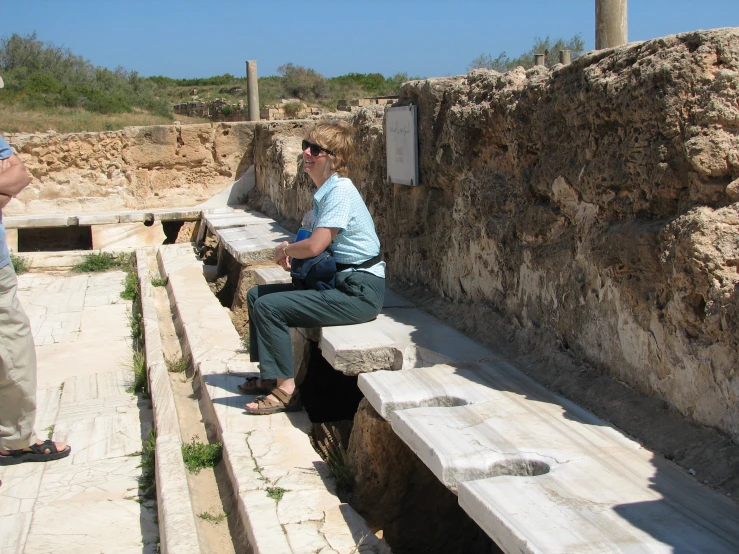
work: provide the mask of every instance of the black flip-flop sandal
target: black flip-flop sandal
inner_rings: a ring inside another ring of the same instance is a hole
[[[28,462],[45,462],[60,459],[69,455],[72,447],[68,445],[64,450],[59,451],[53,441],[49,439],[39,444],[34,444],[30,446],[30,450],[9,450],[9,455],[0,455],[0,466],[5,466]]]

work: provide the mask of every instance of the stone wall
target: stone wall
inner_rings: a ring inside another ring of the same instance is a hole
[[[130,127],[120,131],[101,133],[10,135],[6,137],[32,174],[32,183],[2,212],[6,215],[66,213],[148,208],[192,206],[204,201],[236,181],[253,162],[254,122],[177,126]]]
[[[424,286],[460,307],[457,326],[471,332],[494,320],[502,334],[487,339],[527,349],[530,361],[545,361],[551,347],[648,395],[660,398],[689,418],[724,431],[739,441],[739,273],[739,29],[682,34],[584,55],[569,65],[499,73],[480,69],[463,76],[405,83],[398,103],[418,105],[421,186],[386,185],[382,108],[369,108],[347,115],[357,130],[357,151],[349,171],[374,216],[391,278]],[[296,221],[310,206],[311,185],[299,168],[299,142],[307,123],[259,125],[254,146],[260,207]]]

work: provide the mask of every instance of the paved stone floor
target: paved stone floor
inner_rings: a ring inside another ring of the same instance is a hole
[[[151,430],[152,413],[148,403],[127,392],[132,380],[129,318],[130,302],[120,298],[125,273],[117,271],[98,274],[27,274],[19,277],[19,297],[31,320],[38,358],[38,407],[36,431],[44,439],[53,431],[54,438],[72,444],[72,455],[56,462],[17,465],[0,469],[0,554],[89,552],[100,553],[155,553],[158,534],[154,507],[140,497],[139,483],[142,443]]]

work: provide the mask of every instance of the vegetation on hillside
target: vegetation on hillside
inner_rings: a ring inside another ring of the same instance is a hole
[[[468,67],[469,70],[481,68],[505,72],[520,66],[528,69],[534,66],[535,54],[545,54],[546,66],[551,67],[559,62],[559,50],[571,50],[571,56],[573,60],[584,51],[584,42],[580,32],[569,39],[558,38],[554,41],[548,36],[543,39],[539,37],[535,37],[533,46],[530,50],[515,58],[510,58],[504,50],[495,58],[488,54],[483,54],[472,61]]]
[[[34,33],[24,36],[16,34],[0,38],[0,71],[6,87],[0,93],[0,130],[7,132],[37,132],[51,129],[64,132],[115,130],[128,125],[169,124],[174,118],[171,105],[195,99],[209,101],[221,98],[232,104],[247,100],[246,78],[227,73],[207,78],[176,79],[164,76],[141,77],[138,73],[120,67],[114,70],[95,66],[89,61],[65,48],[43,42]],[[328,79],[312,68],[286,63],[278,68],[279,75],[259,78],[260,107],[274,104],[283,99],[297,99],[309,105],[335,109],[339,100],[373,96],[390,96],[398,94],[400,85],[410,79],[405,72],[387,78],[379,73],[352,73]],[[485,68],[506,71],[518,66],[532,67],[535,53],[547,53],[547,66],[556,63],[560,49],[570,49],[574,58],[584,50],[584,42],[579,34],[569,39],[536,38],[532,49],[513,60],[504,52],[493,58],[487,53],[472,61],[468,69]],[[177,119],[183,122],[201,122],[205,120],[178,115]],[[300,104],[294,103],[287,106],[297,113]]]

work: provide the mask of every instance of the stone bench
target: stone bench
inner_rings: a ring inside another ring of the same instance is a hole
[[[299,330],[304,337],[318,342],[323,355],[335,369],[350,375],[360,374],[359,385],[366,398],[441,482],[458,495],[460,506],[507,552],[531,552],[674,551],[726,552],[739,542],[739,511],[732,501],[700,485],[677,466],[650,453],[605,422],[572,403],[554,395],[490,351],[417,309],[413,304],[387,290],[384,307],[376,320],[364,324]],[[246,225],[254,236],[273,232],[261,217]],[[265,283],[281,278],[280,268],[255,269]],[[238,235],[236,226],[214,229],[226,243]]]
[[[506,552],[731,552],[739,542],[739,508],[733,501],[699,484],[682,469],[647,450],[586,410],[553,394],[502,360],[485,363],[453,363],[392,372],[382,371],[359,376],[359,386],[371,405],[390,423],[395,433],[406,443],[443,484],[458,495],[460,507]]]

